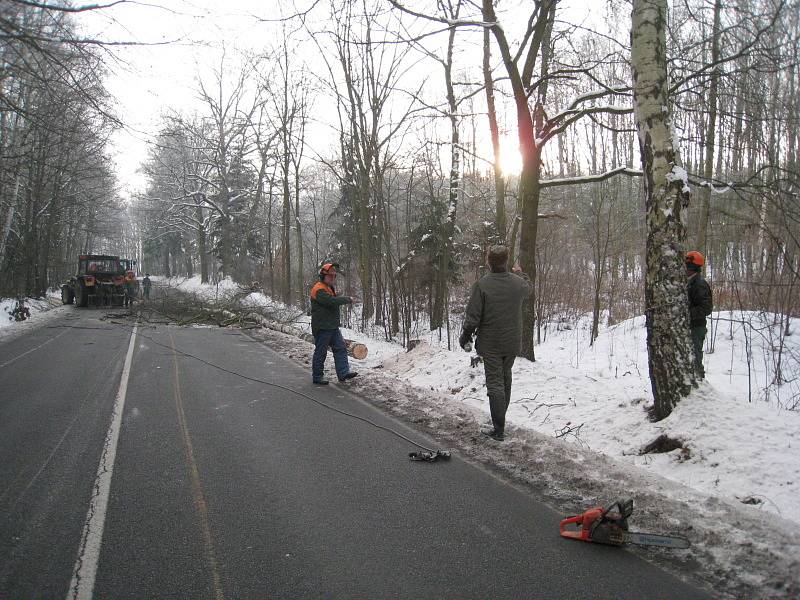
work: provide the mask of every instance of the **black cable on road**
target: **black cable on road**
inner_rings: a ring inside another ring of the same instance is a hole
[[[191,358],[211,367],[238,377],[247,380],[287,391],[302,397],[329,410],[363,422],[394,435],[429,453],[425,455],[418,453],[410,453],[409,455],[412,459],[434,461],[438,458],[448,459],[449,451],[431,449],[413,440],[391,428],[377,423],[367,418],[342,410],[297,390],[287,386],[247,375],[211,362],[195,355],[177,348],[173,348],[156,340],[139,330],[137,335],[146,339],[157,345],[186,357]],[[51,328],[63,328],[86,329],[88,328],[68,325],[56,325]],[[132,328],[124,324],[119,324],[127,329],[132,331]]]

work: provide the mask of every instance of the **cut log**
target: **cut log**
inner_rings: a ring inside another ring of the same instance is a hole
[[[345,340],[347,347],[348,354],[354,358],[360,360],[366,359],[368,353],[368,349],[366,345],[350,340]]]

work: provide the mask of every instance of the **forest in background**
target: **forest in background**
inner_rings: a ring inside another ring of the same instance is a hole
[[[111,250],[121,235],[122,223],[118,213],[123,207],[117,191],[114,167],[108,158],[106,148],[109,136],[120,123],[111,108],[113,102],[104,85],[106,54],[96,41],[84,39],[77,33],[75,17],[67,11],[36,8],[36,3],[5,1],[0,4],[0,194],[0,295],[42,295],[50,287],[57,286],[75,266],[77,255],[81,252]]]
[[[0,294],[41,294],[67,276],[78,253],[107,251],[139,259],[141,270],[166,276],[199,274],[205,282],[228,277],[245,284],[257,283],[269,296],[302,308],[321,261],[330,259],[343,265],[345,292],[362,298],[357,326],[382,329],[387,339],[407,340],[414,322],[448,330],[458,319],[471,283],[481,274],[487,245],[505,242],[537,286],[526,315],[526,357],[556,324],[592,315],[591,342],[601,327],[645,313],[648,219],[631,79],[631,2],[611,0],[601,21],[571,23],[556,0],[516,4],[456,0],[435,2],[351,0],[307,3],[307,10],[264,25],[270,43],[260,53],[224,48],[210,74],[196,78],[197,109],[168,108],[146,164],[147,192],[123,202],[104,148],[111,131],[121,125],[103,86],[107,47],[75,33],[80,11],[43,9],[35,3],[8,0],[0,13],[3,64],[0,81]],[[800,204],[798,200],[800,8],[795,0],[682,0],[671,3],[665,25],[668,73],[664,113],[670,116],[676,149],[690,189],[678,225],[681,248],[703,251],[717,309],[755,310],[781,322],[784,336],[798,311]],[[504,172],[501,141],[519,138],[523,170]]]

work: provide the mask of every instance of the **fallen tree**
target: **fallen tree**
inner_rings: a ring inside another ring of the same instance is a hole
[[[294,318],[286,311],[271,311],[264,307],[255,307],[242,301],[253,292],[253,288],[243,287],[230,295],[212,301],[199,295],[177,290],[172,295],[163,290],[158,300],[137,306],[140,317],[147,311],[155,312],[182,326],[189,325],[209,324],[222,327],[237,326],[243,329],[250,329],[263,327],[299,338],[313,344],[314,336],[293,324]],[[345,339],[348,356],[358,360],[362,360],[368,356],[368,346],[353,340]]]

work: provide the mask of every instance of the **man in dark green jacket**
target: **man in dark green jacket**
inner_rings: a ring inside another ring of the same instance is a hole
[[[685,259],[687,274],[687,291],[695,372],[702,380],[705,376],[703,361],[703,344],[707,332],[706,323],[706,317],[712,313],[713,305],[712,293],[709,285],[700,273],[705,261],[702,254],[697,251],[686,252]]]
[[[340,330],[340,306],[353,303],[353,299],[345,296],[337,296],[334,286],[337,275],[337,266],[333,263],[326,263],[321,268],[319,274],[320,281],[313,286],[310,292],[312,333],[315,341],[315,349],[312,362],[312,380],[314,384],[325,385],[329,383],[323,376],[325,360],[329,346],[333,351],[336,371],[339,381],[343,382],[357,376],[357,372],[349,371],[349,364],[345,342]]]
[[[504,439],[505,417],[510,400],[512,383],[512,368],[520,349],[522,316],[521,309],[523,301],[531,294],[533,287],[527,276],[516,267],[513,274],[507,271],[508,249],[504,246],[492,246],[487,255],[487,264],[491,271],[474,284],[468,304],[459,342],[463,349],[469,350],[473,334],[477,331],[476,351],[483,359],[493,427],[480,432],[500,442]]]

